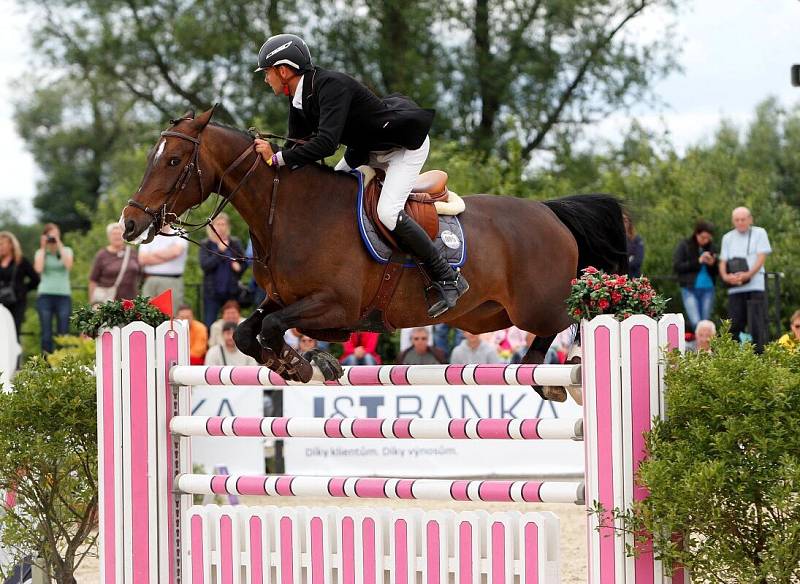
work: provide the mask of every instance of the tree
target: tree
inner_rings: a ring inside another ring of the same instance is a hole
[[[382,93],[401,92],[413,96],[422,106],[438,108],[434,134],[508,158],[507,146],[519,142],[521,159],[529,161],[534,151],[552,148],[576,136],[583,126],[642,97],[651,82],[674,67],[666,33],[650,43],[636,43],[630,32],[639,17],[658,8],[670,8],[675,0],[451,0],[437,5],[416,0],[356,0],[344,11],[339,4],[315,0],[221,3],[210,0],[54,0],[45,4],[34,0],[17,0],[32,12],[35,69],[47,68],[51,75],[26,87],[18,106],[18,126],[44,173],[36,205],[46,218],[59,217],[67,229],[87,227],[75,203],[92,206],[108,182],[107,162],[117,150],[142,144],[123,127],[138,124],[158,126],[189,108],[203,109],[219,101],[218,120],[243,128],[254,123],[279,133],[285,129],[286,101],[271,98],[261,76],[252,72],[256,51],[267,35],[286,30],[301,32],[308,39],[317,64],[343,68]]]
[[[522,144],[522,156],[527,159],[536,150],[551,148],[555,144],[550,138],[554,130],[567,131],[574,137],[583,127],[643,98],[652,82],[676,67],[673,48],[667,29],[652,42],[637,43],[629,31],[642,16],[657,9],[672,9],[674,0],[488,0],[451,0],[452,38],[468,37],[469,41],[449,47],[455,54],[454,90],[457,94],[452,112],[460,122],[454,125],[462,135],[472,136],[471,142],[485,152],[513,136]]]
[[[58,366],[52,367],[40,358],[31,359],[14,379],[14,391],[0,393],[0,445],[4,454],[0,461],[0,488],[7,493],[16,493],[16,506],[4,508],[2,542],[16,562],[29,555],[39,555],[47,580],[63,584],[75,583],[74,572],[84,558],[93,551],[94,532],[98,514],[97,463],[96,385],[89,365],[93,362],[92,355],[84,350],[84,362],[75,357],[67,357]]]
[[[34,203],[43,222],[57,222],[64,231],[88,228],[91,214],[108,183],[107,162],[114,151],[136,142],[141,127],[134,114],[135,101],[108,86],[104,77],[86,68],[80,81],[65,78],[50,85],[34,89],[27,99],[18,101],[14,118],[18,131],[27,144],[43,174],[38,184]]]

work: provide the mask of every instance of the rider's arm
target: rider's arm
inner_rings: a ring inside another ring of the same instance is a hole
[[[332,156],[337,150],[346,123],[352,97],[352,93],[347,87],[344,82],[336,78],[329,78],[322,83],[318,83],[316,89],[318,97],[320,113],[317,134],[310,140],[294,149],[281,151],[280,156],[282,163],[294,168]]]

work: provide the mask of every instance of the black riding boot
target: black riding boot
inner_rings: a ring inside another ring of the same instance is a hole
[[[435,246],[423,229],[410,217],[402,210],[398,216],[396,227],[392,233],[402,250],[416,257],[422,264],[427,274],[434,283],[433,287],[436,293],[433,299],[429,299],[428,315],[432,318],[436,318],[450,308],[454,307],[459,297],[466,293],[469,288],[469,284],[460,271],[453,269],[437,250]]]

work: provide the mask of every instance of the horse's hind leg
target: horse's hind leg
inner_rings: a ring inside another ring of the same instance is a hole
[[[540,364],[544,363],[547,352],[557,335],[552,335],[545,337],[537,336],[533,341],[521,361],[522,364]],[[558,402],[562,402],[566,401],[567,395],[566,391],[563,387],[553,386],[532,386],[535,391],[544,399]]]

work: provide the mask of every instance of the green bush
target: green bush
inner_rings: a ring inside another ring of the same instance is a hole
[[[640,480],[650,491],[650,495],[629,519],[628,528],[644,527],[656,534],[655,548],[669,563],[679,562],[691,568],[693,582],[735,582],[782,583],[797,582],[800,577],[800,388],[800,354],[789,352],[776,345],[769,346],[762,357],[754,354],[750,345],[740,346],[726,334],[712,344],[713,353],[672,355],[666,381],[667,421],[657,423],[647,442],[651,456],[640,468]],[[684,549],[674,546],[670,534],[683,533]]]
[[[39,555],[47,580],[62,583],[74,582],[74,571],[88,553],[95,553],[94,542],[98,508],[97,472],[96,392],[93,371],[77,358],[68,355],[55,368],[39,357],[30,359],[15,378],[13,391],[0,392],[0,490],[16,493],[16,505],[7,509],[2,521],[2,542],[16,561],[27,555]]]

